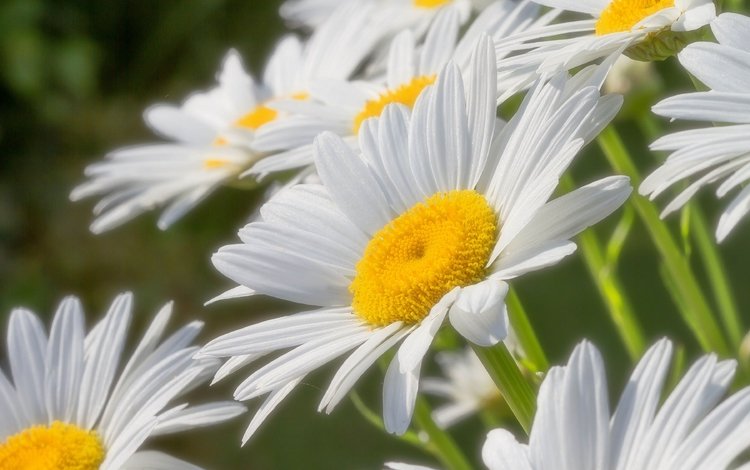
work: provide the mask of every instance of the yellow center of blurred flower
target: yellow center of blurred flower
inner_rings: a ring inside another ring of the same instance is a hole
[[[105,450],[99,437],[94,432],[84,430],[75,426],[56,421],[48,426],[34,426],[12,436],[0,445],[0,470],[98,470],[105,457]]]
[[[373,236],[356,268],[356,275],[349,288],[353,296],[353,306],[355,313],[371,325],[382,326],[398,321],[413,324],[421,321],[441,298],[455,287],[471,285],[484,279],[488,260],[496,241],[498,227],[496,215],[483,196],[472,190],[455,190],[447,193],[438,193],[417,204],[392,221]]]
[[[235,123],[236,126],[245,128],[255,130],[266,124],[275,120],[278,116],[278,111],[263,104],[261,104],[249,112],[238,119]],[[309,94],[306,92],[299,92],[289,95],[289,98],[295,100],[305,100],[309,98]]]
[[[277,111],[264,105],[258,106],[248,113],[239,118],[235,123],[236,126],[254,130],[256,130],[262,126],[276,119],[278,115]]]
[[[229,160],[221,158],[209,158],[203,161],[203,165],[204,169],[209,170],[223,168],[231,164]]]
[[[394,103],[399,103],[411,108],[415,103],[419,95],[424,88],[434,83],[436,76],[419,76],[414,78],[409,82],[401,85],[394,89],[387,90],[380,95],[377,99],[368,100],[362,109],[355,118],[353,130],[356,135],[365,119],[379,116],[387,105]]]
[[[413,0],[414,7],[428,9],[441,7],[445,4],[450,2],[452,0]]]
[[[674,6],[674,0],[614,0],[603,10],[599,19],[596,24],[596,35],[604,35],[618,32],[631,31],[635,25],[641,21],[665,8],[669,8]]]

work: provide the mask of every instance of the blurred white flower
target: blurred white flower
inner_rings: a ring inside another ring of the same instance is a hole
[[[648,350],[633,372],[614,412],[611,416],[606,375],[600,354],[594,346],[584,340],[574,351],[566,366],[552,368],[543,382],[537,400],[537,408],[528,445],[518,443],[512,434],[502,428],[490,431],[482,451],[484,462],[490,470],[721,470],[736,466],[735,460],[750,444],[750,388],[742,389],[720,402],[729,389],[736,367],[735,360],[720,361],[713,354],[702,357],[690,368],[673,391],[662,401],[663,387],[668,377],[672,348],[670,341],[662,340]]]
[[[78,298],[68,297],[60,305],[54,317],[49,336],[37,315],[24,309],[15,309],[10,315],[7,346],[11,375],[0,374],[0,469],[52,469],[105,470],[159,468],[199,469],[193,465],[160,452],[139,450],[149,437],[176,433],[225,421],[245,412],[244,407],[234,402],[218,402],[194,406],[174,402],[196,387],[207,382],[218,366],[218,361],[192,358],[198,348],[189,346],[201,329],[202,323],[194,322],[182,328],[162,341],[172,308],[171,303],[162,308],[127,362],[122,362],[131,315],[132,296],[124,293],[115,299],[105,317],[86,335],[83,310]]]
[[[349,3],[336,10],[312,37],[304,43],[292,35],[287,36],[277,45],[269,59],[260,84],[245,71],[238,52],[228,52],[217,75],[218,85],[208,91],[194,93],[181,105],[159,104],[148,109],[144,116],[146,123],[158,134],[174,142],[142,145],[112,151],[104,161],[92,164],[85,170],[89,180],[72,190],[71,199],[76,200],[97,195],[104,196],[94,209],[96,219],[91,226],[92,232],[99,233],[115,227],[148,210],[167,205],[158,222],[159,228],[166,229],[220,185],[236,183],[240,175],[253,163],[269,155],[302,147],[311,148],[314,137],[323,130],[338,130],[315,117],[292,116],[275,108],[275,103],[285,99],[304,101],[309,98],[309,86],[313,79],[347,79],[371,52],[383,34],[381,25],[372,19],[374,4],[364,0]]]
[[[716,191],[717,197],[723,197],[735,190],[740,190],[721,216],[716,232],[716,239],[722,242],[750,210],[750,186],[745,185],[750,179],[750,50],[750,18],[725,12],[712,23],[712,28],[720,44],[703,42],[690,45],[679,56],[680,62],[688,71],[711,89],[710,91],[689,93],[667,98],[653,107],[654,113],[676,119],[726,123],[731,125],[688,130],[667,135],[651,144],[651,150],[671,152],[666,162],[645,179],[638,191],[654,199],[676,183],[689,179],[695,179],[662,211],[662,218],[681,208],[704,186],[722,180]]]

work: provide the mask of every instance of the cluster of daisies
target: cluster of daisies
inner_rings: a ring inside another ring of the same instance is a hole
[[[143,446],[149,438],[220,423],[246,413],[244,402],[255,402],[242,444],[260,430],[263,422],[312,371],[332,362],[338,367],[322,395],[318,410],[331,413],[369,369],[383,367],[382,422],[385,431],[401,436],[411,428],[421,391],[442,400],[432,417],[442,429],[487,408],[500,408],[505,419],[480,447],[484,464],[492,470],[728,469],[741,467],[750,444],[750,388],[732,387],[737,362],[708,353],[682,374],[671,374],[673,344],[664,338],[647,350],[631,375],[612,413],[603,359],[591,342],[580,342],[565,365],[539,371],[526,367],[526,345],[517,337],[506,306],[512,282],[524,274],[553,266],[576,251],[575,236],[619,209],[632,195],[631,179],[614,174],[574,187],[559,184],[583,149],[612,122],[624,101],[601,90],[623,56],[647,62],[676,56],[702,90],[665,99],[652,108],[657,115],[707,124],[658,138],[650,148],[671,153],[663,164],[638,185],[637,191],[654,199],[677,185],[681,191],[662,211],[664,216],[681,208],[704,186],[719,181],[717,196],[736,194],[717,224],[716,239],[722,242],[750,209],[750,17],[717,12],[717,4],[704,0],[286,0],[280,14],[300,32],[280,39],[259,78],[248,73],[237,50],[226,53],[213,88],[191,94],[182,104],[156,104],[143,117],[162,141],[115,150],[86,169],[87,180],[71,192],[74,200],[100,195],[91,232],[105,232],[151,209],[163,209],[157,223],[164,230],[222,185],[272,188],[256,216],[239,231],[239,242],[221,248],[211,258],[216,269],[237,285],[212,301],[264,295],[307,306],[301,312],[250,325],[194,347],[202,323],[195,322],[167,335],[171,304],[159,311],[137,344],[126,337],[132,309],[131,294],[117,296],[104,318],[87,330],[81,302],[73,296],[61,302],[48,331],[36,315],[20,307],[11,313],[7,332],[7,372],[0,371],[0,470],[190,469],[196,466]],[[472,351],[503,350],[528,388],[539,384],[534,418],[526,439],[503,400],[503,379]],[[232,400],[193,405],[186,401],[194,388],[243,373]],[[435,355],[445,377],[420,377],[436,338],[447,331],[471,347]],[[392,462],[389,469],[427,468]]]

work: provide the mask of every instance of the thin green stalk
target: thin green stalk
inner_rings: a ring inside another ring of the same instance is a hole
[[[518,340],[526,358],[533,366],[533,372],[545,371],[549,368],[549,364],[545,354],[532,327],[525,310],[516,292],[511,288],[506,298],[506,304],[508,309],[509,319]]]
[[[374,427],[385,433],[386,433],[385,427],[381,415],[375,412],[367,406],[357,392],[351,391],[349,396],[353,404],[362,417]],[[418,436],[415,432],[410,430],[400,436],[392,436],[420,449],[429,451],[431,453],[437,458],[438,456],[437,450],[429,446],[423,441]]]
[[[640,358],[645,348],[644,334],[635,314],[626,291],[622,285],[615,269],[614,262],[619,256],[620,242],[615,250],[617,253],[609,254],[602,246],[595,232],[590,229],[579,234],[578,244],[587,268],[627,350],[631,359],[635,361]],[[569,175],[563,178],[562,186],[566,188],[574,188],[573,180]],[[611,262],[608,258],[612,258]]]
[[[708,276],[714,298],[716,302],[723,325],[729,337],[730,344],[734,351],[738,349],[744,335],[744,329],[738,307],[732,291],[731,285],[727,271],[711,232],[708,227],[705,215],[697,203],[691,203],[684,209],[690,213],[689,222],[689,227],[697,247],[700,256]],[[661,135],[661,127],[652,114],[644,117],[642,126],[645,133],[649,139],[654,139]]]
[[[618,331],[631,359],[635,361],[640,358],[645,348],[644,334],[635,314],[630,301],[613,266],[606,262],[597,235],[590,229],[579,234],[578,243],[584,260],[592,278],[598,289],[600,295],[606,306],[612,320],[616,326]]]
[[[526,433],[530,432],[536,405],[536,398],[533,390],[522,374],[515,361],[504,344],[500,342],[495,347],[485,348],[472,344],[473,349],[499,389],[504,399]]]
[[[682,255],[667,226],[660,218],[654,206],[646,198],[634,193],[630,199],[662,257],[667,274],[674,282],[675,288],[684,302],[685,308],[678,309],[704,351],[714,351],[724,356],[730,356],[730,350],[694,275],[689,265]],[[598,142],[614,169],[629,176],[633,185],[638,188],[641,181],[640,175],[617,132],[612,125],[599,134]]]
[[[744,328],[742,324],[740,314],[733,296],[730,282],[712,234],[708,229],[705,217],[695,204],[690,204],[691,213],[690,222],[691,229],[701,258],[706,269],[708,276],[723,324],[728,334],[730,343],[734,350],[738,349],[743,338]]]
[[[451,436],[439,427],[434,422],[431,415],[432,411],[426,400],[422,397],[418,397],[416,402],[414,418],[417,424],[428,436],[429,442],[437,450],[436,455],[446,469],[455,470],[471,470],[472,467]]]

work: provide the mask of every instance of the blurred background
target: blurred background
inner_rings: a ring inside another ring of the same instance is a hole
[[[207,322],[202,340],[295,307],[262,299],[229,301],[206,307],[202,303],[232,285],[212,268],[209,257],[219,246],[236,241],[236,231],[254,211],[262,196],[262,190],[221,189],[166,232],[157,230],[153,211],[99,237],[88,232],[93,201],[71,204],[67,194],[82,178],[83,168],[113,148],[154,139],[140,119],[143,108],[156,101],[180,102],[192,90],[210,87],[223,54],[232,46],[241,52],[249,69],[258,74],[272,46],[286,30],[277,13],[279,0],[194,0],[106,2],[87,0],[2,0],[0,6],[0,331],[5,331],[7,316],[14,306],[25,306],[49,318],[61,298],[71,293],[82,297],[90,323],[101,316],[116,293],[131,289],[136,295],[136,320],[132,328],[139,335],[159,306],[174,299],[180,325],[197,317]],[[371,427],[348,401],[330,416],[314,412],[333,369],[327,368],[314,375],[289,398],[247,446],[238,447],[248,416],[221,427],[153,443],[200,465],[215,469],[378,468],[384,461],[401,460],[434,464],[429,457]],[[514,282],[552,362],[562,361],[580,338],[590,338],[601,348],[608,364],[612,390],[619,390],[631,364],[580,259],[576,255],[558,266]],[[636,222],[625,246],[619,271],[651,340],[666,334],[685,345],[691,357],[697,352],[659,276],[659,261],[642,227]],[[619,123],[644,172],[654,168],[659,158],[646,150],[654,122],[645,126],[642,117],[657,98],[692,88],[689,80],[672,59],[613,84],[620,91],[631,88]],[[750,312],[750,291],[747,287],[750,224],[745,224],[721,247],[742,312]],[[611,173],[598,148],[592,144],[573,169],[576,180],[583,182]],[[483,433],[480,420],[472,419],[455,427],[454,434],[474,460],[478,459]],[[358,388],[365,402],[380,411],[381,373],[372,370]],[[700,199],[714,228],[719,206],[707,190]],[[230,397],[236,379],[200,395]],[[621,212],[596,229],[603,237],[611,231]],[[676,128],[656,119],[655,126],[672,129]],[[679,216],[669,220],[679,233]]]

